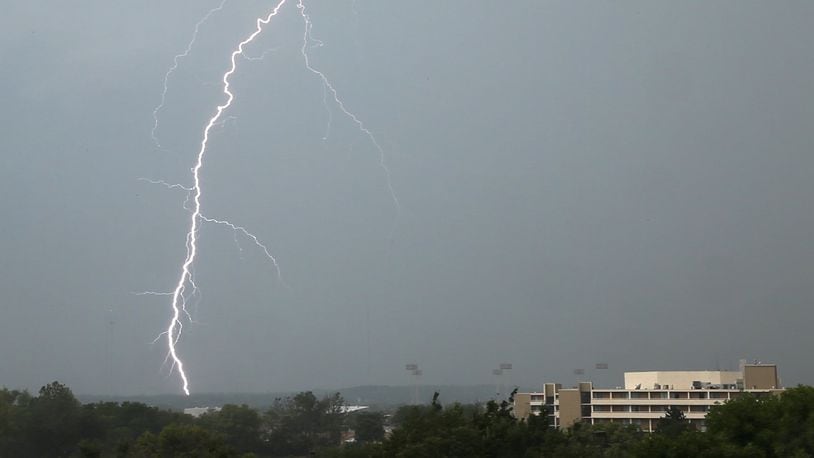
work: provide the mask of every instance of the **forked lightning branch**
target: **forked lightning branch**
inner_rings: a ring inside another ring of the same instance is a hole
[[[193,271],[193,267],[200,248],[198,234],[201,223],[210,223],[222,225],[249,239],[260,248],[276,269],[277,277],[281,282],[280,266],[269,248],[244,227],[223,219],[214,218],[204,213],[202,207],[205,186],[201,179],[201,173],[209,147],[208,143],[213,129],[229,118],[224,115],[236,97],[231,88],[230,79],[236,73],[240,59],[253,60],[246,55],[246,50],[272,21],[288,1],[280,0],[266,15],[256,19],[253,30],[234,48],[227,62],[229,68],[221,77],[223,101],[216,108],[203,129],[200,145],[191,168],[192,175],[191,186],[172,184],[159,180],[144,180],[153,183],[160,184],[172,189],[182,189],[188,193],[183,208],[189,213],[188,228],[185,237],[186,254],[180,267],[177,281],[171,292],[150,294],[171,296],[171,315],[166,329],[159,338],[165,338],[168,349],[167,360],[171,362],[170,372],[177,371],[183,392],[190,395],[190,381],[177,346],[181,338],[185,320],[191,323],[191,317],[187,310],[187,303],[197,292]],[[302,0],[298,0],[296,5],[303,22],[304,31],[302,37],[301,55],[305,68],[318,78],[326,92],[342,113],[350,118],[361,133],[367,137],[379,154],[379,165],[383,171],[388,192],[398,214],[400,206],[391,181],[390,171],[386,164],[384,151],[373,134],[356,115],[349,111],[333,85],[324,73],[316,69],[311,63],[308,53],[310,43],[322,43],[311,37],[312,21]],[[175,56],[172,65],[165,75],[160,104],[153,111],[154,124],[150,134],[157,147],[162,148],[157,136],[160,112],[164,106],[171,76],[179,66],[181,60],[189,55],[195,43],[201,26],[214,14],[224,8],[228,0],[222,0],[220,4],[208,12],[195,26],[193,35],[184,52]]]

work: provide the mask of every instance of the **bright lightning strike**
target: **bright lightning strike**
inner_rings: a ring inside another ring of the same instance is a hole
[[[223,92],[226,96],[226,101],[216,108],[216,112],[206,125],[203,132],[203,136],[194,167],[192,168],[193,180],[192,192],[193,196],[193,204],[189,229],[186,235],[186,257],[181,267],[180,278],[173,292],[172,305],[172,316],[167,331],[167,341],[171,358],[173,363],[172,367],[177,369],[182,381],[182,388],[185,394],[189,395],[189,381],[183,367],[183,363],[176,350],[176,344],[180,336],[182,326],[180,315],[184,307],[184,292],[191,283],[191,267],[197,255],[197,236],[199,222],[201,218],[201,200],[202,190],[200,176],[211,130],[219,121],[224,111],[231,106],[234,96],[230,89],[229,78],[235,73],[237,65],[237,56],[244,56],[244,47],[255,39],[263,31],[263,26],[268,24],[284,4],[286,0],[281,0],[267,16],[256,19],[256,28],[249,36],[239,43],[237,47],[231,54],[229,70],[222,76]]]
[[[214,127],[221,126],[231,118],[223,115],[235,98],[230,89],[230,77],[236,72],[238,56],[247,61],[261,60],[277,48],[264,52],[260,57],[250,57],[244,53],[244,47],[254,41],[287,1],[280,0],[271,12],[257,19],[255,30],[238,45],[231,54],[229,69],[222,75],[223,93],[226,97],[225,103],[217,106],[214,114],[205,125],[200,145],[192,171],[193,186],[185,186],[158,180],[140,179],[147,182],[162,185],[170,189],[180,189],[186,191],[187,196],[182,207],[190,213],[189,228],[186,234],[186,256],[181,266],[179,280],[171,293],[149,292],[135,293],[141,295],[172,295],[172,316],[166,330],[159,335],[156,341],[166,336],[168,347],[167,361],[172,361],[171,372],[177,367],[184,393],[189,396],[189,381],[176,348],[181,336],[183,325],[180,318],[182,313],[192,322],[186,307],[188,299],[194,297],[198,290],[194,280],[194,264],[198,249],[197,245],[199,225],[204,222],[227,226],[233,231],[237,243],[237,233],[241,233],[262,250],[275,267],[278,280],[282,283],[281,273],[277,261],[265,244],[245,228],[229,221],[205,216],[201,210],[202,186],[200,176],[211,132]],[[347,109],[327,76],[311,65],[308,49],[323,46],[322,42],[311,36],[312,23],[302,0],[298,0],[296,5],[304,22],[303,44],[300,51],[306,68],[320,79],[323,87],[323,103],[328,115],[328,123],[324,139],[327,140],[331,127],[332,113],[328,104],[329,96],[340,110],[345,114],[370,141],[379,153],[379,166],[384,172],[389,193],[396,209],[396,219],[400,213],[400,204],[393,187],[389,168],[386,163],[384,150],[373,134],[356,115]],[[196,24],[194,33],[184,53],[175,56],[173,65],[165,75],[161,103],[153,110],[154,126],[151,134],[156,146],[161,147],[156,134],[158,126],[158,115],[165,102],[169,77],[177,68],[180,60],[188,55],[195,43],[200,26],[213,14],[223,8],[227,0],[222,0],[219,6],[211,10]]]
[[[181,60],[189,55],[197,39],[200,27],[215,13],[223,9],[224,5],[229,0],[222,0],[218,6],[212,9],[200,20],[196,23],[192,36],[183,53],[174,56],[172,65],[165,74],[163,81],[163,89],[160,102],[153,110],[153,114],[154,124],[151,130],[151,137],[157,148],[161,149],[161,145],[157,136],[157,132],[159,124],[159,112],[164,107],[168,90],[168,84],[170,76],[176,71]]]

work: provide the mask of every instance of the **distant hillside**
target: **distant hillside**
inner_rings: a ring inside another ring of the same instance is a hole
[[[278,392],[276,393],[201,393],[188,396],[176,395],[158,395],[112,396],[83,395],[78,398],[85,403],[105,401],[125,402],[124,401],[138,402],[169,409],[180,410],[191,407],[211,407],[226,404],[244,404],[261,409],[271,406],[275,399],[294,395],[296,392]],[[311,390],[318,395],[324,395],[338,391],[345,399],[348,404],[360,404],[385,409],[412,403],[415,391],[414,386],[359,386],[334,390]],[[495,385],[421,385],[418,390],[420,403],[429,403],[435,391],[440,393],[440,401],[445,404],[457,402],[462,403],[470,403],[485,402],[495,398]],[[508,391],[500,398],[507,398]]]
[[[413,403],[416,388],[412,386],[357,386],[343,389],[339,391],[348,403],[385,407],[389,407]],[[420,403],[430,403],[434,392],[438,392],[440,401],[445,404],[457,402],[466,404],[470,403],[485,402],[496,397],[494,385],[474,385],[470,386],[456,385],[424,385],[419,387],[418,398]],[[501,398],[509,397],[507,391]]]

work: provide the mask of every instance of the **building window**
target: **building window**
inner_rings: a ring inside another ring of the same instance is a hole
[[[637,419],[632,419],[632,424],[638,426],[641,430],[646,431],[650,430],[649,429],[649,421],[648,419],[644,419],[636,418]]]

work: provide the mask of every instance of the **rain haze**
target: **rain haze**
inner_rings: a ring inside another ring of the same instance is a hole
[[[252,240],[222,225],[202,223],[194,272],[200,294],[187,302],[194,322],[185,321],[178,347],[194,392],[261,392],[411,383],[404,364],[419,363],[426,383],[472,385],[492,382],[491,370],[503,361],[513,363],[510,383],[530,387],[549,381],[573,382],[572,370],[608,362],[602,384],[621,384],[622,370],[728,368],[744,357],[778,363],[785,386],[814,381],[810,360],[814,265],[814,128],[813,4],[809,2],[613,2],[523,1],[519,2],[306,0],[313,25],[310,62],[330,79],[343,101],[381,143],[399,205],[394,204],[376,147],[325,93],[321,80],[305,67],[300,51],[305,24],[290,0],[250,46],[231,80],[235,100],[212,133],[202,172],[202,214],[244,226],[266,244],[279,263],[283,282]],[[201,25],[196,43],[172,73],[153,142],[153,111],[161,100],[164,75],[188,44],[196,23],[220,1],[86,2],[16,2],[0,19],[2,109],[0,127],[0,385],[33,389],[57,379],[79,393],[157,394],[181,392],[177,372],[170,372],[165,338],[152,343],[168,326],[171,297],[133,294],[173,291],[185,256],[186,192],[139,179],[188,185],[204,126],[224,98],[221,80],[232,50],[276,2],[232,0]]]

